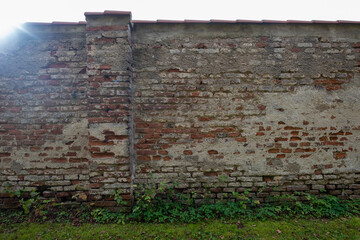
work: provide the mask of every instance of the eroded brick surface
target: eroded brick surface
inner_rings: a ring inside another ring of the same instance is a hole
[[[224,192],[241,191],[245,188],[257,189],[266,186],[280,186],[281,192],[308,191],[318,193],[327,183],[337,189],[345,187],[350,195],[359,194],[351,187],[340,182],[359,182],[358,142],[359,110],[358,84],[359,80],[359,50],[352,34],[354,29],[348,28],[342,33],[331,35],[319,26],[293,30],[290,25],[278,28],[274,26],[250,25],[246,28],[238,25],[200,26],[177,25],[169,27],[154,24],[136,27],[134,35],[135,142],[137,159],[135,181],[149,183],[149,171],[157,178],[172,182],[179,182],[182,188],[202,189],[217,181],[220,189],[214,192],[214,197],[221,197]],[[328,176],[336,176],[336,179],[328,180]],[[259,194],[260,201],[267,197]],[[222,174],[225,180],[218,182]]]
[[[210,188],[214,198],[221,198],[224,193],[242,192],[250,188],[260,201],[280,192],[307,191],[315,193],[325,190],[334,195],[359,197],[360,162],[358,158],[360,122],[359,76],[359,24],[235,24],[141,23],[129,24],[130,15],[87,15],[87,25],[28,25],[28,34],[24,33],[1,46],[0,59],[0,182],[2,189],[11,184],[12,189],[37,188],[46,197],[56,197],[59,201],[70,200],[76,193],[79,201],[95,201],[98,206],[115,206],[112,196],[114,190],[121,189],[125,199],[130,199],[133,185],[138,183],[161,182],[177,183],[181,190]],[[0,194],[0,207],[10,207],[14,205],[6,194]]]

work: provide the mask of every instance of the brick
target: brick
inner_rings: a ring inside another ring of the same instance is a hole
[[[321,190],[325,189],[325,186],[323,185],[312,185],[312,187],[311,188],[315,190]]]
[[[278,153],[281,151],[278,149],[270,149],[269,148],[268,153]]]
[[[182,152],[186,155],[191,155],[194,153],[190,150],[185,150]]]
[[[219,154],[218,153],[218,151],[214,150],[208,150],[208,154],[211,155]]]
[[[103,31],[115,31],[128,30],[128,26],[126,25],[113,25],[109,26],[102,26],[100,29]]]
[[[360,184],[351,184],[349,187],[349,188],[354,189],[360,189]]]
[[[292,185],[294,186],[289,186],[286,188],[288,192],[289,191],[305,191],[309,190],[309,187],[305,185]]]
[[[335,159],[342,159],[346,158],[346,153],[340,152],[336,152],[333,154]]]
[[[115,156],[115,154],[113,153],[92,153],[91,156],[93,158],[110,158]]]
[[[278,138],[273,139],[276,141],[274,142],[286,141],[289,139],[287,138],[278,137]]]
[[[246,138],[242,137],[240,138],[235,138],[236,141],[241,142],[245,142],[248,140]]]

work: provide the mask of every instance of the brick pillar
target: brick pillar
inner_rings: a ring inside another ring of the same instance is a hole
[[[96,200],[97,206],[113,206],[115,203],[110,197],[115,190],[121,190],[124,194],[123,199],[130,199],[131,177],[130,145],[131,125],[130,107],[131,93],[130,87],[131,83],[131,53],[130,28],[131,12],[122,12],[106,11],[103,13],[85,13],[87,22],[86,33],[87,54],[88,90],[88,116],[90,163],[90,200]]]

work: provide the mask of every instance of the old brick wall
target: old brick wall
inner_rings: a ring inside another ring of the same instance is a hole
[[[283,192],[306,191],[317,193],[324,189],[334,195],[360,197],[359,133],[360,129],[360,57],[360,25],[352,23],[214,23],[131,22],[131,14],[126,12],[86,13],[87,22],[74,24],[57,23],[49,24],[27,24],[26,30],[0,46],[0,183],[3,190],[9,186],[12,190],[35,187],[46,197],[56,197],[59,201],[71,200],[73,195],[78,194],[78,201],[95,201],[98,206],[113,206],[112,196],[114,190],[121,189],[125,199],[130,199],[134,184],[156,182],[178,183],[178,187],[185,190],[211,188],[214,198],[221,198],[224,193],[249,189],[262,201],[271,194]],[[0,207],[11,207],[14,203],[4,194],[0,194]]]
[[[88,106],[90,166],[90,200],[97,201],[97,205],[102,206],[114,206],[111,196],[115,190],[121,190],[124,194],[123,199],[129,199],[131,179],[130,162],[130,125],[130,105],[131,97],[130,84],[132,75],[131,66],[132,60],[130,38],[130,16],[126,14],[117,16],[109,15],[95,15],[87,14],[87,21],[86,33],[87,48],[88,100]]]
[[[221,198],[223,192],[243,191],[250,187],[255,194],[259,188],[268,187],[256,195],[261,199],[278,192],[309,191],[315,194],[324,189],[335,195],[359,196],[359,126],[360,122],[359,107],[359,25],[287,24],[227,24],[221,23],[203,24],[149,23],[136,25],[134,33],[134,80],[136,172],[135,182],[149,182],[149,171],[160,181],[166,180],[179,183],[180,188],[200,190],[211,186],[215,197]]]
[[[42,189],[45,196],[49,196],[56,193],[58,197],[64,197],[68,195],[67,191],[75,191],[75,185],[81,188],[87,188],[89,176],[87,142],[87,101],[86,97],[87,85],[85,35],[85,25],[80,24],[76,26],[56,26],[36,24],[28,24],[27,29],[32,35],[22,34],[1,48],[0,61],[1,76],[0,85],[0,110],[1,114],[0,123],[0,158],[1,174],[0,179],[2,186],[11,185],[15,188],[34,187]]]

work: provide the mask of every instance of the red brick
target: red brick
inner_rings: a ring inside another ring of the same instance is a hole
[[[213,155],[218,154],[218,151],[214,150],[208,150],[208,154]]]
[[[191,155],[194,153],[190,150],[184,150],[183,153],[185,155]]]
[[[69,195],[69,193],[67,192],[57,192],[56,195],[56,197],[60,198],[64,197],[68,197]]]
[[[259,42],[255,44],[257,46],[255,47],[263,48],[269,45],[267,43]]]
[[[263,105],[259,105],[256,107],[260,110],[265,110],[266,108],[267,107]]]
[[[283,130],[300,130],[303,129],[299,127],[287,126],[283,128],[285,129]]]
[[[117,205],[118,204],[114,201],[98,201],[94,202],[93,206],[96,207],[113,207]]]
[[[327,142],[322,142],[322,145],[329,146],[342,146],[345,144],[342,142],[335,142],[325,141]]]
[[[67,163],[67,158],[46,158],[43,160],[48,161],[49,161],[53,163]]]
[[[67,64],[65,63],[53,63],[48,66],[50,68],[66,68],[67,66]]]
[[[334,152],[333,155],[335,159],[342,159],[346,158],[346,153],[342,152]]]
[[[270,177],[263,177],[263,181],[268,182],[274,180]]]
[[[198,121],[203,121],[201,122],[206,121],[210,121],[213,119],[210,117],[198,117]]]
[[[100,31],[101,30],[100,26],[97,26],[93,27],[86,27],[86,31]]]
[[[234,139],[238,142],[245,142],[248,140],[244,137],[239,137],[241,138],[236,138]]]
[[[86,158],[70,158],[69,161],[71,163],[75,163],[86,162],[90,161]]]
[[[326,85],[326,90],[331,91],[338,90],[342,87],[338,85],[328,85],[327,87]]]
[[[115,154],[110,152],[105,152],[101,153],[92,153],[91,156],[93,158],[110,158],[115,156]]]
[[[280,150],[278,149],[270,149],[269,148],[268,153],[279,153]]]
[[[281,149],[281,152],[284,153],[290,153],[293,151],[290,149]]]
[[[328,169],[333,168],[333,164],[328,164],[324,165],[325,169]]]
[[[214,176],[218,176],[219,175],[218,172],[205,172],[204,175],[205,176],[211,177]]]
[[[278,137],[274,139],[276,143],[277,142],[282,141],[286,141],[289,139],[287,138]]]
[[[11,156],[11,153],[0,153],[0,157],[7,157]]]
[[[137,159],[141,161],[150,161],[151,159],[151,157],[149,156],[138,156]]]
[[[38,79],[41,80],[50,80],[51,79],[51,75],[40,75]]]
[[[168,151],[164,150],[158,150],[158,154],[165,155],[169,154],[168,153]]]
[[[124,30],[128,30],[128,26],[126,25],[113,25],[111,26],[102,26],[101,29],[103,31],[117,31]]]
[[[301,142],[300,145],[302,147],[306,146],[310,146],[311,144],[308,142]]]

